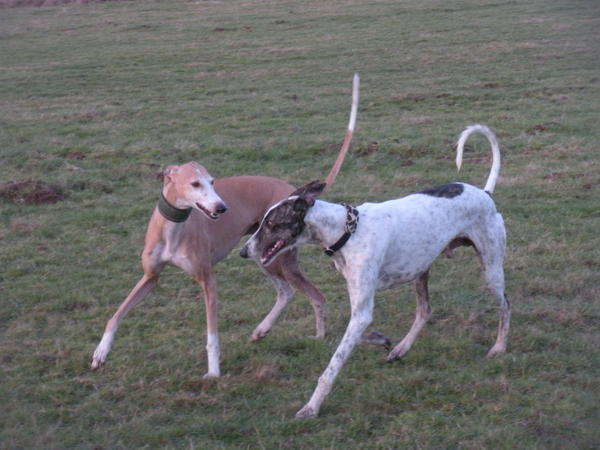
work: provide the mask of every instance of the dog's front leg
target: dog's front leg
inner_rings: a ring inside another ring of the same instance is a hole
[[[251,341],[257,341],[265,337],[270,331],[273,325],[293,296],[294,292],[293,288],[284,280],[279,277],[272,275],[267,271],[265,271],[266,274],[272,282],[277,292],[277,296],[276,303],[268,314],[254,330],[251,336]]]
[[[353,289],[349,287],[351,307],[351,318],[344,335],[340,343],[323,374],[319,378],[317,386],[308,403],[296,413],[296,418],[311,418],[317,416],[322,403],[331,390],[336,377],[353,350],[355,346],[359,343],[364,332],[371,322],[373,309],[374,297],[374,288],[367,289],[369,290],[355,288]]]
[[[101,340],[93,354],[91,366],[92,369],[98,369],[106,360],[107,356],[110,351],[114,338],[115,334],[120,323],[128,312],[142,301],[154,287],[157,283],[158,279],[158,275],[151,273],[145,273],[119,307],[117,311],[107,323],[105,329],[103,336]]]
[[[204,377],[207,378],[220,376],[220,350],[218,332],[218,305],[216,287],[216,280],[214,274],[211,270],[208,270],[200,276],[196,276],[196,281],[203,287],[206,312],[207,340],[206,350],[207,348],[208,370]]]

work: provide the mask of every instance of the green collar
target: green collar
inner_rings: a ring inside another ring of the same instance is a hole
[[[180,223],[186,221],[189,216],[191,212],[192,208],[180,209],[170,204],[161,191],[161,194],[158,203],[158,209],[162,216],[166,219],[173,222]]]

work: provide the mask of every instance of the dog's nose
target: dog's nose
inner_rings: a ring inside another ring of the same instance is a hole
[[[223,203],[221,203],[217,206],[216,211],[219,214],[225,213],[227,210],[227,206]]]
[[[247,247],[244,245],[241,249],[239,255],[243,258],[248,258],[248,254]]]

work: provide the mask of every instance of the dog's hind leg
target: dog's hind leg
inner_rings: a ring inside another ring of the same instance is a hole
[[[429,303],[428,286],[428,270],[426,272],[420,275],[415,282],[415,286],[417,295],[417,302],[415,319],[409,331],[399,344],[398,343],[388,355],[387,360],[391,362],[401,358],[409,351],[421,330],[431,315],[431,308]]]
[[[505,353],[507,348],[507,339],[509,331],[510,322],[511,306],[509,301],[506,297],[505,292],[504,275],[501,257],[494,257],[492,264],[485,264],[485,275],[487,286],[490,291],[497,301],[500,307],[499,316],[498,335],[495,343],[486,356],[491,356],[498,354]]]
[[[500,316],[498,328],[498,334],[497,339],[494,345],[488,352],[487,356],[492,356],[498,354],[505,353],[507,348],[507,339],[509,331],[511,309],[511,305],[504,292],[498,289],[492,291],[500,306],[500,310],[499,314]]]
[[[494,222],[486,226],[483,234],[485,239],[475,239],[475,245],[479,254],[487,287],[498,303],[500,308],[499,315],[498,335],[495,343],[486,356],[491,356],[498,354],[505,353],[507,348],[507,339],[509,331],[510,322],[511,306],[505,294],[505,283],[503,266],[504,254],[506,243],[506,237],[503,220],[500,214],[496,214],[494,218]]]

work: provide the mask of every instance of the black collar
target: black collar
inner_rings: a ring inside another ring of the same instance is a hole
[[[358,210],[350,205],[343,203],[343,206],[345,206],[347,213],[346,221],[344,229],[345,232],[339,240],[329,247],[325,249],[325,255],[331,256],[343,247],[355,231],[357,227],[359,216]]]
[[[166,219],[173,222],[180,223],[186,221],[189,216],[191,212],[192,208],[181,209],[176,207],[167,201],[162,192],[161,193],[158,203],[158,209],[162,216]]]

